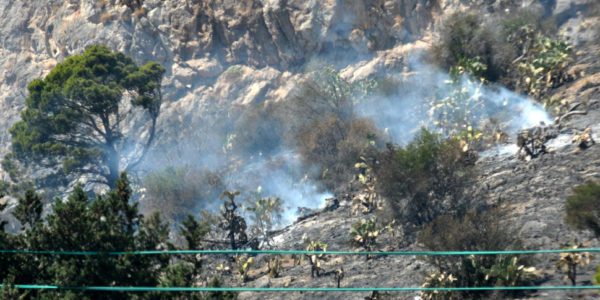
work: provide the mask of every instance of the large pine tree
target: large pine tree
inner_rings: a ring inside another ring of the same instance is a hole
[[[13,151],[12,156],[28,166],[38,169],[54,170],[53,174],[62,173],[91,176],[94,180],[107,184],[111,188],[115,188],[120,172],[132,170],[142,161],[155,136],[156,121],[159,115],[162,100],[161,81],[165,70],[158,63],[150,62],[142,66],[137,66],[132,59],[119,52],[114,52],[103,46],[90,46],[82,54],[72,56],[56,66],[45,78],[33,80],[28,87],[29,95],[26,100],[26,106],[21,115],[21,121],[17,122],[11,129]],[[133,128],[125,128],[125,122],[135,124]],[[141,117],[136,111],[145,113],[146,117]],[[138,122],[131,122],[134,118]]]

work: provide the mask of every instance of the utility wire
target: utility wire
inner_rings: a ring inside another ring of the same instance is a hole
[[[195,255],[199,254],[212,255],[251,254],[256,255],[260,254],[281,255],[294,255],[303,254],[312,255],[316,254],[331,255],[361,255],[402,256],[453,256],[476,255],[527,255],[538,254],[563,253],[600,252],[600,248],[578,248],[576,249],[552,249],[530,250],[506,250],[462,251],[392,251],[388,252],[370,251],[319,251],[297,250],[245,250],[241,249],[235,250],[157,250],[135,251],[76,251],[32,250],[20,250],[0,249],[0,254],[17,254],[40,255],[57,255],[80,256],[92,256],[107,255],[112,256],[135,255]]]

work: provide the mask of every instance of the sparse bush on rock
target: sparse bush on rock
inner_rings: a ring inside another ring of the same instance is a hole
[[[593,182],[588,182],[588,183],[574,187],[573,190],[573,194],[566,199],[566,215],[565,222],[576,229],[587,230],[591,230],[596,236],[600,236],[600,184]]]
[[[500,209],[493,209],[483,212],[472,211],[459,218],[447,215],[439,217],[420,232],[418,239],[429,251],[480,251],[492,249],[497,250],[514,250],[520,248],[521,242],[513,228],[501,222],[503,214]],[[487,286],[524,286],[532,284],[538,276],[535,268],[529,267],[530,263],[526,258],[514,255],[471,255],[467,256],[432,256],[426,259],[437,269],[437,273],[430,275],[423,284],[429,287],[440,286],[480,287]],[[436,298],[429,292],[424,293],[427,299],[457,299],[488,298],[494,293],[477,291],[459,291],[457,292],[449,292],[446,298]],[[494,295],[501,298],[516,294],[509,291],[504,291]]]

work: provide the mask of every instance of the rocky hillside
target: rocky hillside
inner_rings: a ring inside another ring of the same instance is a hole
[[[176,119],[198,120],[207,102],[218,101],[228,107],[284,99],[291,87],[289,83],[297,81],[303,70],[317,59],[338,64],[345,77],[355,80],[380,72],[401,71],[406,64],[407,53],[413,49],[426,47],[432,32],[445,16],[467,6],[463,1],[444,1],[414,0],[392,1],[373,0],[348,2],[344,1],[160,1],[156,0],[134,1],[107,0],[101,1],[48,1],[31,2],[3,0],[0,4],[0,102],[2,114],[0,127],[4,130],[17,120],[19,112],[23,107],[27,83],[33,78],[41,77],[66,56],[79,53],[88,45],[104,44],[129,55],[139,62],[155,59],[168,69],[163,88],[167,91],[161,119],[165,124],[160,128],[176,128]],[[541,1],[524,1],[524,5],[543,5],[548,13],[559,15],[567,30],[585,27],[577,16],[579,1]],[[502,10],[507,4],[500,0],[481,5],[490,11]],[[8,135],[1,135],[0,141],[1,154],[5,153],[10,142]],[[576,34],[576,39],[586,40],[586,34]]]
[[[528,249],[554,249],[574,239],[591,242],[591,246],[600,246],[600,242],[589,233],[572,231],[564,223],[564,203],[573,186],[592,180],[600,180],[600,149],[598,145],[580,152],[569,142],[574,132],[591,126],[595,140],[600,142],[600,45],[597,41],[598,17],[585,14],[585,10],[594,0],[461,1],[457,0],[367,0],[348,1],[254,0],[245,1],[157,0],[132,1],[116,0],[21,1],[0,0],[0,145],[0,157],[8,153],[10,145],[8,129],[17,120],[24,105],[27,82],[46,74],[67,56],[81,52],[88,45],[103,44],[132,56],[138,62],[156,60],[167,69],[163,86],[165,97],[158,127],[164,143],[202,136],[196,129],[216,118],[215,107],[222,111],[231,112],[265,103],[285,101],[308,69],[318,68],[323,61],[333,64],[348,81],[357,81],[377,74],[394,73],[410,73],[409,56],[431,49],[431,41],[444,18],[453,12],[476,6],[484,11],[499,11],[516,1],[522,6],[541,7],[544,14],[555,19],[559,33],[575,46],[576,60],[570,70],[576,79],[552,91],[553,96],[587,113],[561,119],[561,134],[550,142],[551,153],[527,162],[517,159],[514,146],[506,144],[479,154],[471,193],[487,204],[509,208],[510,214],[504,222],[518,225],[520,236]],[[418,287],[431,267],[425,262],[409,256],[374,257],[366,262],[363,257],[337,257],[325,262],[323,268],[329,272],[343,266],[345,273],[342,285],[351,287],[374,286]],[[330,250],[358,249],[351,242],[349,235],[351,224],[370,215],[353,215],[350,202],[340,194],[340,207],[324,211],[284,228],[274,238],[274,249],[301,249],[305,247],[302,237],[309,236],[328,243]],[[334,287],[334,273],[318,279],[311,279],[309,265],[286,260],[283,265],[284,273],[278,278],[270,278],[265,268],[252,270],[246,287]],[[556,255],[535,256],[535,267],[542,272],[542,285],[562,285],[564,276],[556,271]],[[422,245],[387,232],[378,242],[378,250],[422,250]],[[336,298],[363,299],[371,293],[294,293],[286,297],[297,299]],[[590,284],[598,261],[580,270],[579,284]],[[564,292],[544,291],[526,297],[564,299],[576,294]],[[240,293],[240,299],[280,299],[280,294]],[[413,299],[417,293],[399,293],[382,296],[391,299]],[[597,292],[584,292],[582,297],[599,297]],[[0,168],[0,179],[9,179]]]

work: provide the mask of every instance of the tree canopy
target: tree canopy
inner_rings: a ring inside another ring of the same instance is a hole
[[[82,54],[69,57],[63,62],[57,65],[45,78],[33,80],[28,86],[29,95],[26,100],[26,106],[21,115],[21,121],[14,124],[10,131],[12,138],[12,156],[27,166],[38,168],[49,168],[58,173],[85,175],[92,175],[95,180],[114,188],[121,171],[127,171],[136,167],[143,159],[155,136],[156,120],[159,115],[162,99],[161,82],[165,69],[154,61],[141,66],[136,65],[132,59],[119,52],[114,52],[104,46],[95,45],[87,48]],[[135,113],[141,109],[145,114],[142,122],[130,122],[135,118],[141,118],[140,114]],[[126,137],[124,128],[125,122],[136,124],[134,128],[128,128]]]

